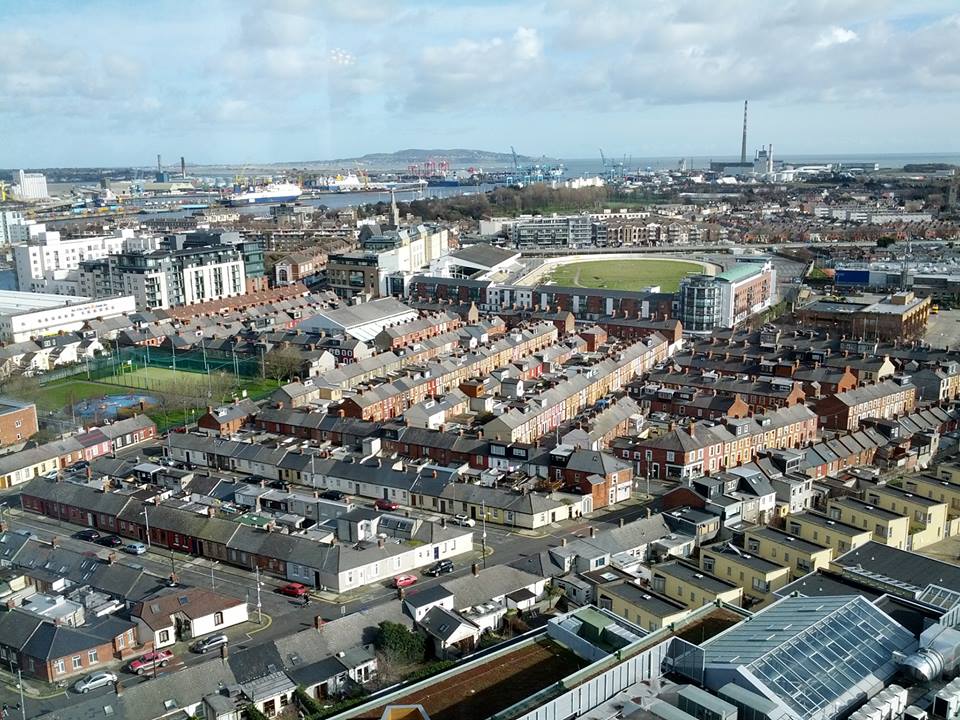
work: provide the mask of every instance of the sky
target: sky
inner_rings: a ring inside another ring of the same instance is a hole
[[[157,152],[173,164],[183,154],[191,164],[289,162],[343,158],[407,148],[468,148],[565,158],[610,157],[738,156],[744,98],[750,100],[749,151],[770,142],[778,154],[960,153],[960,4],[954,0],[595,0],[192,0],[0,0],[5,60],[0,69],[0,167],[153,165]]]

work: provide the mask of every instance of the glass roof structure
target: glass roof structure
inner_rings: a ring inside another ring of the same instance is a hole
[[[895,669],[891,656],[896,651],[910,652],[917,646],[913,634],[860,595],[839,597],[788,597],[704,644],[706,681],[710,686],[712,674],[718,682],[730,680],[730,670],[741,677],[740,684],[747,684],[766,697],[778,700],[798,718],[831,718],[841,713],[865,684],[872,685],[891,676]]]

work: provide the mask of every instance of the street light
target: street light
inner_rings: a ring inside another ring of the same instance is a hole
[[[147,506],[145,505],[141,514],[142,514],[145,519],[146,539],[146,543],[148,550],[151,548],[150,533],[149,520],[148,515]]]

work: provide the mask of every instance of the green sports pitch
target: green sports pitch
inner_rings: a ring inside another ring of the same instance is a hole
[[[680,280],[688,274],[705,272],[702,264],[691,262],[674,260],[644,259],[617,259],[585,261],[559,265],[549,273],[548,278],[550,282],[558,286],[608,289],[617,290],[639,290],[646,287],[660,286],[662,292],[673,292],[677,290]]]

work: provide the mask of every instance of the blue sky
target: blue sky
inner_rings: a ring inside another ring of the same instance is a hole
[[[545,3],[516,1],[284,0],[21,1],[0,0],[6,48],[0,74],[0,166],[150,165],[158,152],[172,162],[184,154],[190,163],[242,163],[328,159],[408,148],[465,147],[559,157],[594,157],[601,146],[611,156],[733,155],[738,152],[743,98],[751,100],[750,148],[770,142],[781,153],[960,152],[956,122],[960,114],[960,4],[953,1],[819,0],[554,0]]]

